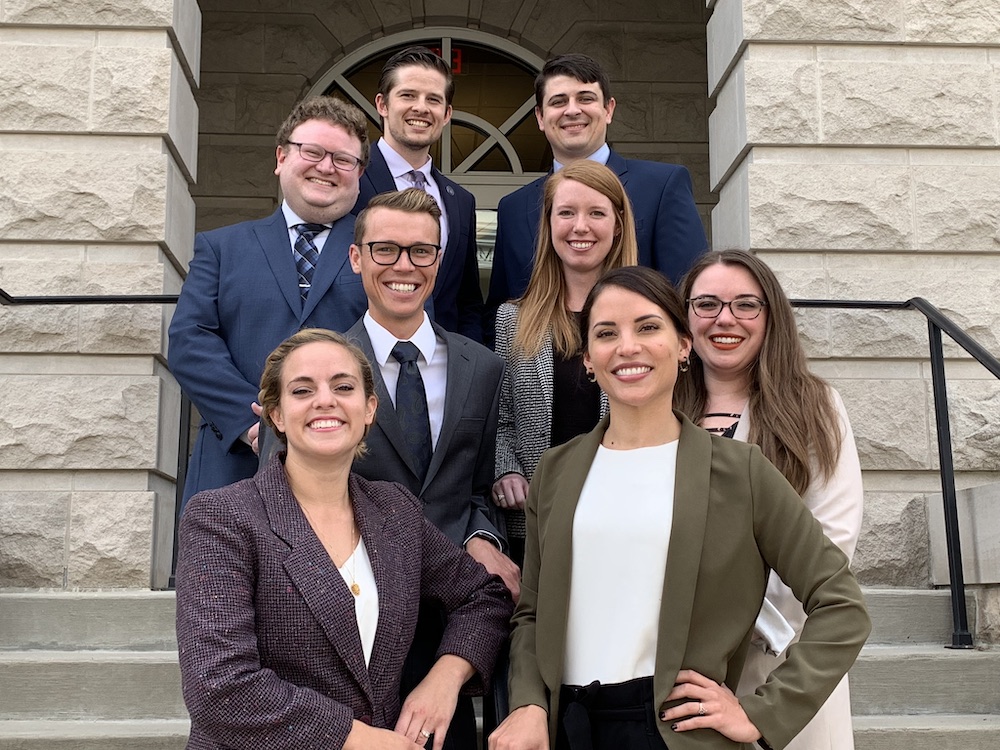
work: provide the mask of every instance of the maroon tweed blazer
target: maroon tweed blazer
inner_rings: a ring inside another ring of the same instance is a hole
[[[379,621],[369,666],[365,666],[351,593],[301,511],[288,486],[282,464],[276,456],[252,478],[193,497],[181,520],[177,579],[177,633],[183,692],[192,723],[189,750],[254,749],[341,749],[355,719],[391,729],[398,717],[401,668],[412,641],[420,597],[440,601],[450,616],[439,652],[467,658],[478,673],[465,688],[478,692],[488,684],[496,655],[507,636],[512,604],[505,586],[425,520],[418,500],[399,485],[351,476],[350,489],[356,519],[370,557],[379,593]]]

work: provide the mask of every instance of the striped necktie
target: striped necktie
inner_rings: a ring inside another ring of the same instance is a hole
[[[318,234],[329,229],[327,225],[308,223],[293,225],[298,235],[293,247],[293,252],[299,279],[300,294],[304,303],[310,290],[315,268],[319,259],[319,252],[313,240]]]

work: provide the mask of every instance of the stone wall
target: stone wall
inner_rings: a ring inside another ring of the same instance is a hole
[[[198,111],[193,96],[200,64],[200,14],[196,0],[4,0],[0,5],[0,271],[0,287],[13,296],[175,293],[192,252],[195,210],[189,187],[196,177]],[[156,305],[0,307],[0,583],[0,587],[142,587],[165,584],[169,568],[177,445],[179,390],[164,365],[166,323],[173,307]]]
[[[713,215],[715,245],[755,249],[777,270],[791,297],[891,300],[922,296],[943,310],[990,351],[1000,353],[1000,185],[1000,8],[994,5],[946,0],[900,0],[877,3],[818,3],[799,0],[717,0],[709,26],[709,88],[718,103],[711,117],[711,186],[721,197]],[[925,494],[940,491],[926,324],[919,313],[894,311],[812,311],[799,314],[800,326],[817,371],[831,379],[844,396],[862,457],[867,492],[865,526],[854,564],[863,582],[907,586],[929,585]],[[974,486],[1000,480],[1000,382],[949,344],[947,372],[959,486]]]
[[[265,215],[276,207],[277,184],[273,174],[274,132],[295,102],[342,57],[382,37],[423,27],[452,27],[474,29],[518,45],[543,58],[566,51],[586,51],[608,68],[618,106],[610,135],[616,148],[628,156],[680,163],[691,169],[697,199],[706,222],[716,199],[709,188],[706,79],[706,9],[700,0],[588,2],[575,3],[571,14],[559,3],[513,0],[461,3],[439,0],[422,2],[296,2],[292,13],[284,0],[201,0],[204,17],[202,81],[197,100],[201,111],[200,178],[194,192],[198,208],[198,228],[204,229]]]

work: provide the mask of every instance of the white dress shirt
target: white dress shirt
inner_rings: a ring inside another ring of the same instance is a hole
[[[438,340],[428,316],[424,311],[423,321],[414,335],[409,339],[420,352],[417,362],[423,383],[427,402],[432,442],[432,446],[436,447],[442,426],[447,382],[447,346]],[[363,318],[365,328],[371,342],[374,355],[389,394],[395,408],[396,388],[401,365],[391,356],[392,349],[400,340],[372,318],[370,312],[366,312]]]
[[[294,248],[295,243],[299,236],[299,232],[294,227],[299,224],[309,223],[301,218],[288,206],[287,202],[283,202],[281,207],[286,223],[289,235],[290,242],[290,246]],[[320,254],[330,233],[330,229],[326,229],[313,237],[313,243]]]
[[[356,618],[366,666],[369,665],[379,618],[378,595],[377,587],[369,556],[363,538],[360,539],[352,554],[338,570],[348,587],[356,583],[359,588],[359,594],[354,597]]]
[[[610,146],[605,142],[598,150],[586,158],[606,166],[611,153]],[[553,161],[553,171],[556,172],[562,169],[565,165],[555,160]]]
[[[385,159],[388,168],[393,177],[397,190],[403,190],[415,186],[406,173],[415,169],[387,143],[383,137],[376,144]],[[426,182],[426,192],[434,198],[441,211],[441,238],[439,243],[443,249],[447,246],[448,232],[448,218],[444,202],[439,187],[433,178],[431,167],[432,161],[429,155],[425,164],[416,170],[424,174]],[[388,240],[393,238],[379,238]]]

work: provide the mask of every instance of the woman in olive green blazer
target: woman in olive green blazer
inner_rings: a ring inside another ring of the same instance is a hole
[[[583,314],[587,345],[584,360],[610,398],[611,412],[594,431],[546,453],[532,481],[526,510],[527,542],[520,600],[514,616],[510,684],[511,715],[491,737],[491,749],[555,747],[567,641],[574,513],[598,447],[626,449],[677,440],[672,522],[656,634],[652,708],[659,733],[669,750],[749,748],[757,741],[781,749],[808,722],[853,663],[871,628],[860,590],[843,553],[825,537],[820,526],[783,477],[753,445],[713,437],[670,408],[678,363],[683,371],[690,348],[680,298],[643,268],[613,270],[594,288]],[[789,649],[788,658],[755,694],[737,700],[731,691],[737,684],[770,569],[775,569],[804,605],[808,617],[799,642]],[[674,332],[649,331],[648,320],[657,316]],[[660,303],[643,308],[636,296]],[[614,590],[608,592],[607,607],[615,608]],[[627,498],[612,498],[616,505],[627,506]],[[619,554],[631,553],[625,544]]]

